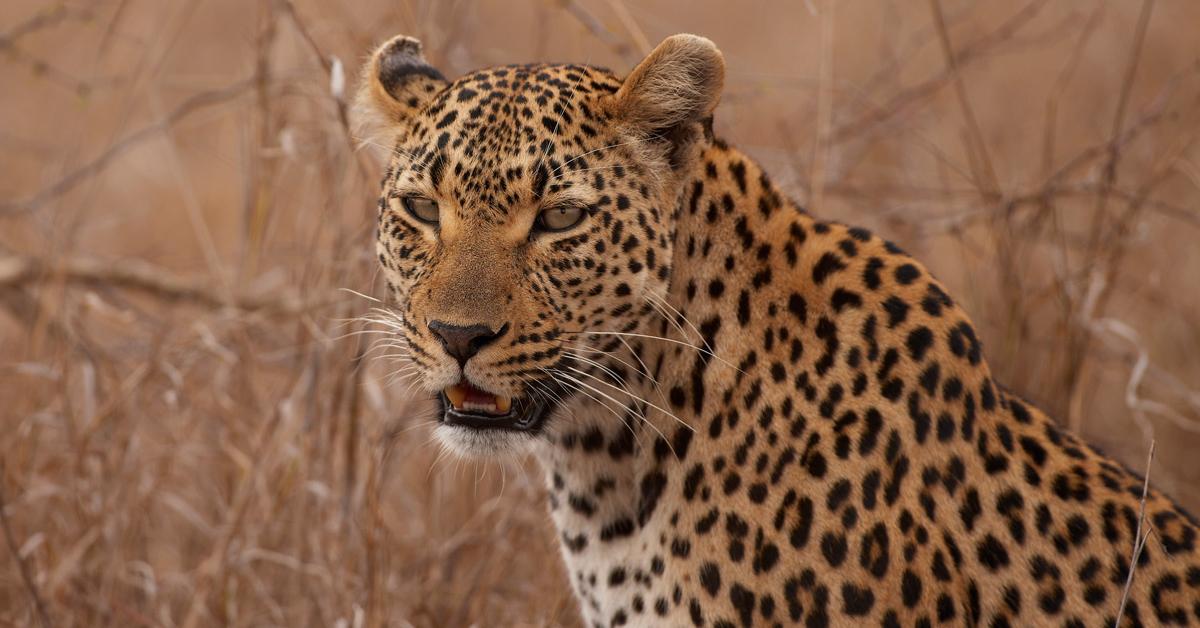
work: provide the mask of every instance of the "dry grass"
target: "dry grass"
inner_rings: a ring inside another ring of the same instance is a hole
[[[1154,483],[1194,510],[1200,509],[1200,289],[1200,46],[1194,37],[1200,6],[1187,0],[1104,3],[1070,0],[1015,3],[831,1],[787,2],[731,19],[725,2],[522,1],[505,3],[121,0],[59,4],[17,0],[0,4],[0,155],[0,519],[5,537],[0,564],[0,625],[82,626],[570,624],[576,622],[532,466],[472,465],[437,457],[424,402],[408,400],[385,348],[368,355],[372,339],[356,321],[373,303],[343,288],[378,296],[371,245],[378,162],[349,135],[343,85],[372,43],[399,31],[418,35],[446,74],[497,63],[543,59],[584,61],[624,70],[662,36],[682,30],[707,34],[723,48],[731,70],[717,131],[751,152],[819,213],[880,230],[926,261],[975,317],[1000,377],[1119,458],[1137,464],[1156,438]]]

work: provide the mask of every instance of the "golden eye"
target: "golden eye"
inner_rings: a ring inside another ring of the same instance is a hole
[[[539,213],[535,221],[535,228],[542,231],[554,232],[567,230],[579,224],[585,216],[585,211],[581,207],[569,205],[563,205],[544,210]]]
[[[405,209],[414,217],[419,221],[431,224],[437,224],[439,221],[439,211],[438,204],[434,201],[427,198],[412,196],[407,196],[402,198],[402,203]]]

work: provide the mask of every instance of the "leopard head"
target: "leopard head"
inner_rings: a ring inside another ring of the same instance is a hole
[[[678,34],[665,40],[623,80],[603,69],[579,65],[521,65],[478,70],[451,82],[425,60],[419,41],[399,35],[378,48],[364,67],[356,109],[391,151],[379,201],[377,252],[417,387],[440,400],[438,439],[460,453],[482,455],[515,451],[555,428],[556,408],[574,395],[603,393],[587,387],[582,373],[605,368],[605,354],[588,347],[619,347],[622,334],[633,334],[653,311],[650,300],[665,295],[670,281],[675,215],[683,184],[711,137],[711,116],[723,84],[723,57],[709,39]]]

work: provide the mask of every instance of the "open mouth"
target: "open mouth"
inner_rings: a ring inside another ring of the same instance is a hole
[[[442,422],[447,425],[453,425],[481,429],[504,429],[524,431],[535,431],[539,426],[547,410],[546,403],[525,397],[511,398],[493,394],[475,387],[465,380],[457,384],[446,388],[438,398],[443,407]]]

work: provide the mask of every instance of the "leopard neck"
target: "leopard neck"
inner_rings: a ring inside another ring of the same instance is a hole
[[[706,417],[714,413],[722,390],[728,389],[740,371],[731,352],[716,345],[716,336],[723,326],[739,324],[737,320],[724,320],[720,312],[695,305],[696,291],[729,292],[733,298],[749,298],[736,287],[713,283],[728,275],[728,259],[741,254],[738,234],[749,228],[763,228],[769,214],[751,199],[764,197],[774,210],[788,203],[747,157],[718,141],[701,153],[692,172],[684,178],[674,202],[677,221],[673,244],[671,285],[667,294],[646,296],[642,323],[619,336],[603,338],[597,343],[608,355],[596,377],[614,376],[606,383],[591,381],[592,388],[575,394],[550,422],[550,431],[535,453],[545,472],[551,510],[569,567],[598,553],[614,557],[655,521],[672,518],[673,513],[658,511],[659,498],[670,477],[685,475],[697,457],[693,451],[709,430]],[[736,197],[720,192],[729,176],[740,190],[754,185],[756,194]],[[712,238],[714,225],[728,232],[729,238]],[[714,163],[732,160],[742,166],[715,168]]]

